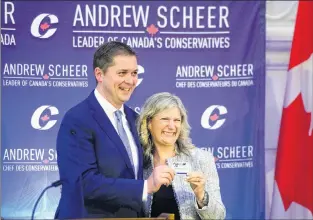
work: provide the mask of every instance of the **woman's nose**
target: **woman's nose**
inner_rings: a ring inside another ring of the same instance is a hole
[[[169,122],[168,127],[174,129],[175,127],[175,125],[174,120],[169,120]]]

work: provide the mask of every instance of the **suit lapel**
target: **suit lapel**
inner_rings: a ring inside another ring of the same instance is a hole
[[[135,141],[137,148],[139,162],[138,175],[138,179],[142,179],[143,178],[142,176],[143,170],[142,172],[143,166],[143,150],[141,146],[139,138],[136,127],[136,119],[132,110],[128,107],[124,105],[124,110],[126,117],[127,120],[129,124],[131,132]]]
[[[134,176],[134,174],[133,169],[125,147],[123,143],[115,129],[110,120],[100,105],[95,97],[94,92],[93,92],[89,95],[88,100],[88,102],[93,113],[93,116],[101,128],[114,143],[117,149],[118,149],[122,156],[127,166],[127,167],[131,169]]]

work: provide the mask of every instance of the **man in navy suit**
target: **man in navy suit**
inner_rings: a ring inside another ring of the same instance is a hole
[[[166,166],[157,167],[154,172],[147,180],[143,180],[143,153],[136,130],[135,122],[137,114],[124,104],[130,97],[135,88],[138,79],[137,72],[137,58],[135,52],[128,46],[120,42],[111,42],[100,46],[94,54],[93,66],[97,85],[94,91],[83,101],[69,110],[65,115],[60,126],[57,139],[58,166],[62,185],[61,197],[55,217],[59,219],[80,218],[90,218],[141,217],[142,203],[147,197],[147,193],[156,192],[162,184],[169,185],[174,177],[174,171]]]

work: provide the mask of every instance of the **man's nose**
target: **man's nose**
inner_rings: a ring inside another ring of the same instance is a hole
[[[132,74],[128,74],[125,78],[125,80],[124,81],[129,84],[135,84],[136,80],[137,80],[137,76],[133,76]]]

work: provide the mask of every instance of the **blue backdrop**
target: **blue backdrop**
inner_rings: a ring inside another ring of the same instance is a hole
[[[59,178],[55,150],[56,137],[62,117],[68,109],[86,97],[95,86],[92,65],[93,53],[101,43],[116,40],[129,44],[138,53],[139,69],[139,83],[128,105],[138,112],[145,99],[156,92],[169,91],[181,97],[188,111],[193,143],[200,148],[213,151],[220,178],[222,198],[227,210],[227,219],[264,219],[264,106],[265,84],[265,1],[241,1],[235,2],[225,1],[173,2],[159,1],[107,2],[17,1],[13,2],[1,1],[1,83],[2,101],[1,147],[2,167],[1,190],[2,200],[1,215],[8,218],[19,217],[30,217],[33,205],[43,188]],[[52,218],[60,196],[60,189],[51,189],[44,196],[38,208],[36,217],[45,218]]]

